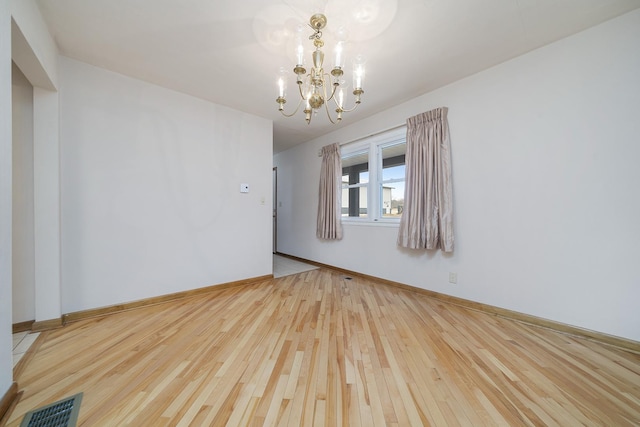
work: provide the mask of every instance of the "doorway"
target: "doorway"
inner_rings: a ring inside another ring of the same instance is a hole
[[[34,91],[32,84],[14,62],[12,62],[12,218],[12,317],[12,324],[19,329],[24,329],[35,320],[35,229],[34,156],[34,107],[33,103]]]
[[[272,180],[272,187],[273,201],[272,205],[273,211],[273,240],[272,238],[273,246],[272,251],[274,254],[277,253],[277,199],[278,201],[277,194],[277,167],[273,167]]]

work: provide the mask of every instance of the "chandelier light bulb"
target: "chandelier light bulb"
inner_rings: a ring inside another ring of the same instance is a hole
[[[354,89],[362,89],[364,83],[365,73],[365,63],[364,59],[361,54],[354,58],[353,63],[353,79]]]
[[[296,46],[296,53],[297,65],[303,65],[304,63],[304,46],[301,44],[300,44]]]
[[[283,78],[281,76],[278,80],[279,90],[279,97],[285,98],[285,88],[286,84]]]
[[[337,43],[334,49],[334,68],[344,68],[343,42],[341,41]]]
[[[361,89],[364,77],[364,70],[361,66],[354,70],[354,85],[357,89]]]
[[[343,108],[345,99],[345,92],[343,88],[340,88],[338,92],[338,98],[337,100],[338,108],[341,109]]]
[[[304,44],[306,38],[303,33],[304,27],[300,25],[297,28],[294,34],[294,56],[296,59],[296,65],[300,66],[304,65]]]

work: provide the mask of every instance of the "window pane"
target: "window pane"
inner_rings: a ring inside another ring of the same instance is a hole
[[[394,166],[383,168],[382,181],[388,181],[392,179],[400,179],[404,180],[405,176],[405,166],[403,163],[402,165]]]
[[[352,217],[367,218],[367,187],[357,187],[353,188],[342,188],[342,206],[341,215],[344,217]]]
[[[350,154],[342,157],[342,209],[341,213],[343,217],[359,217],[357,218],[367,217],[367,185],[369,182],[369,160],[368,150]]]
[[[342,167],[344,168],[356,165],[364,164],[368,164],[368,151],[361,151],[363,152],[354,153],[346,155],[342,157]]]
[[[342,180],[343,184],[350,184],[369,183],[369,172],[368,157],[367,153],[362,153],[357,155],[346,157],[342,159]]]
[[[383,164],[383,168],[388,168],[405,164],[406,145],[405,141],[397,144],[386,146],[381,149],[382,153]]]
[[[383,218],[400,218],[403,210],[404,202],[405,174],[405,163],[406,143],[402,143],[388,146],[381,148],[382,160],[382,181],[380,184],[380,199],[381,203],[380,208],[380,213]]]

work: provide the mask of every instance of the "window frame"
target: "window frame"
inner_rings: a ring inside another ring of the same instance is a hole
[[[361,153],[367,153],[369,178],[366,184],[341,184],[341,192],[346,188],[367,187],[367,217],[341,216],[341,221],[345,224],[374,225],[399,226],[400,218],[383,217],[382,212],[383,185],[387,183],[400,182],[407,178],[382,181],[383,169],[382,149],[399,144],[406,143],[406,125],[397,128],[358,140],[341,147],[341,158],[357,155]]]

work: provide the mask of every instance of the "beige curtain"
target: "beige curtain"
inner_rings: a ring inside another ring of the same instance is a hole
[[[407,128],[406,175],[404,208],[401,219],[397,242],[398,246],[415,249],[435,249],[439,247],[443,252],[452,252],[454,243],[451,168],[449,131],[447,117],[448,108],[444,107],[429,111],[407,119]]]
[[[316,234],[318,238],[330,240],[340,240],[342,237],[341,214],[341,181],[342,171],[340,150],[339,145],[336,143],[322,147],[322,160],[319,189],[319,197]]]

